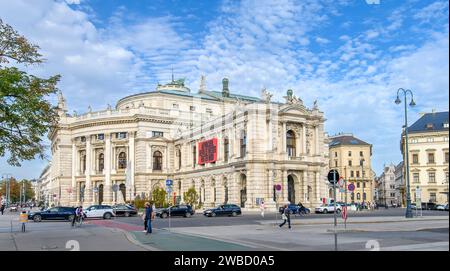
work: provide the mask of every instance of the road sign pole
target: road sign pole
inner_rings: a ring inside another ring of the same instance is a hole
[[[337,228],[336,230],[337,224],[337,219],[336,212],[337,214],[336,203],[336,185],[337,181],[336,176],[336,171],[333,172],[334,182],[333,186],[334,194],[334,231],[335,247],[335,251],[337,251]]]
[[[346,213],[344,221],[344,227],[346,230],[346,221],[348,216],[347,203],[347,181],[348,180],[344,179],[345,187],[345,203]]]

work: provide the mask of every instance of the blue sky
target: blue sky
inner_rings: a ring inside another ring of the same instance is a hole
[[[384,163],[401,161],[399,145],[403,115],[403,109],[393,103],[398,87],[413,89],[417,106],[410,110],[409,118],[411,122],[419,118],[419,112],[448,111],[449,67],[448,1],[397,0],[380,0],[378,4],[367,4],[366,0],[268,1],[261,0],[247,1],[154,0],[150,1],[52,0],[0,0],[0,18],[40,46],[48,62],[38,67],[29,67],[29,72],[42,76],[61,74],[62,80],[59,86],[66,98],[70,111],[85,112],[90,105],[95,110],[103,109],[126,95],[153,90],[158,82],[164,83],[170,80],[172,66],[176,77],[185,77],[190,89],[198,90],[200,76],[205,75],[208,89],[220,90],[222,77],[229,77],[231,92],[257,96],[264,86],[280,101],[290,87],[309,107],[316,99],[327,120],[324,128],[331,135],[341,132],[350,132],[373,145],[372,167],[380,175]],[[5,158],[0,158],[0,173],[11,173],[19,178],[37,178],[47,162],[38,160],[23,163],[22,169],[8,166]]]

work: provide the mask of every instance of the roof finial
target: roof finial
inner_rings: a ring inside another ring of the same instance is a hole
[[[171,68],[172,70],[172,82],[174,82],[174,76],[173,67]]]

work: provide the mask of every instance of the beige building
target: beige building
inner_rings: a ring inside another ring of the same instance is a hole
[[[421,191],[421,202],[432,202],[442,204],[448,203],[448,198],[449,172],[448,168],[449,162],[449,123],[448,112],[434,112],[422,115],[417,121],[408,128],[409,144],[408,143],[409,153],[409,167],[410,193],[412,202],[416,202],[416,189],[419,187]],[[405,156],[405,136],[402,135],[401,145],[402,155]]]
[[[193,186],[200,195],[200,202],[204,207],[224,203],[234,203],[246,208],[258,208],[257,203],[263,199],[269,208],[274,209],[276,203],[301,202],[308,206],[315,206],[327,193],[326,171],[328,151],[324,129],[324,118],[316,103],[310,110],[289,89],[283,103],[272,102],[270,93],[263,89],[259,98],[229,93],[228,79],[223,80],[222,91],[208,91],[203,77],[199,91],[195,93],[185,86],[183,80],[175,80],[165,85],[158,85],[157,90],[121,98],[115,107],[96,112],[89,111],[81,115],[68,115],[63,95],[59,96],[60,123],[49,135],[52,145],[52,159],[50,175],[54,187],[60,188],[60,204],[74,205],[81,202],[85,205],[96,203],[111,204],[119,201],[133,199],[137,196],[149,198],[156,187],[166,188],[166,180],[172,180],[172,195],[183,203],[183,193]],[[276,193],[274,187],[277,183],[282,186],[281,194]]]
[[[374,181],[375,175],[371,167],[372,145],[361,140],[353,136],[353,134],[339,134],[329,138],[329,165],[330,169],[336,169],[342,178],[347,181],[347,187],[351,183],[355,186],[355,190],[351,192],[347,190],[347,193],[343,192],[337,192],[337,201],[343,201],[352,202],[358,203],[367,202],[374,202]],[[331,188],[328,196],[332,197]]]

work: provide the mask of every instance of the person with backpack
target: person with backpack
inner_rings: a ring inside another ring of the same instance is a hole
[[[285,221],[279,225],[280,228],[284,226],[286,223],[287,221],[288,225],[288,228],[291,229],[290,217],[290,213],[289,210],[288,205],[285,205],[284,208],[282,215],[282,219]]]

